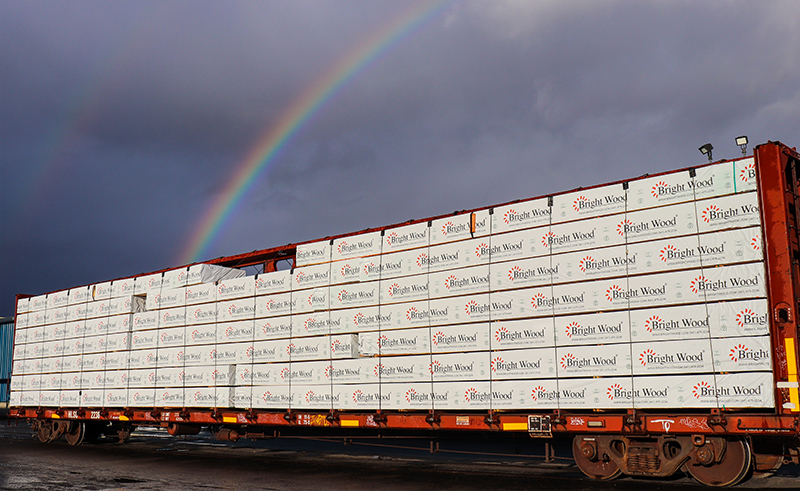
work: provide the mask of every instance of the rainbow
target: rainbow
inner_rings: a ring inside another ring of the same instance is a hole
[[[206,211],[181,256],[181,263],[186,264],[199,261],[257,178],[311,118],[351,80],[364,70],[382,54],[387,52],[405,38],[445,10],[454,0],[427,0],[413,5],[354,48],[334,65],[287,108],[246,156],[222,191]]]

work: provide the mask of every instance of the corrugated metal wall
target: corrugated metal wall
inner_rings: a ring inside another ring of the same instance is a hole
[[[12,360],[14,333],[14,318],[0,318],[0,404],[6,404],[9,400],[9,388],[10,376],[12,365]]]

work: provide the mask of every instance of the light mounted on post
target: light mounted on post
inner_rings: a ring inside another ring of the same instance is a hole
[[[746,152],[748,141],[748,137],[745,135],[743,135],[735,138],[736,145],[737,145],[741,148],[743,157],[744,156],[746,156]]]
[[[703,155],[707,155],[709,163],[710,162],[712,161],[712,153],[713,147],[711,143],[707,143],[700,147],[699,146],[699,150]]]

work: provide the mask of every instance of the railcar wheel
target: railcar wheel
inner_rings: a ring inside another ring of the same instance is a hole
[[[118,443],[124,444],[128,442],[132,433],[134,429],[133,426],[128,425],[124,425],[118,429],[117,435],[118,439]]]
[[[751,466],[752,458],[750,446],[746,440],[738,438],[732,438],[727,440],[724,450],[721,457],[713,458],[713,452],[710,448],[701,447],[696,451],[695,456],[684,466],[688,473],[697,481],[708,486],[731,486],[739,483],[746,477]],[[708,451],[712,454],[711,458],[705,458]]]
[[[753,478],[759,478],[770,477],[780,468],[783,462],[783,455],[775,455],[753,454]]]
[[[51,442],[57,440],[63,436],[66,431],[68,426],[69,426],[69,422],[65,421],[55,420],[53,423],[53,432],[51,438]]]
[[[41,443],[48,443],[52,441],[53,429],[52,422],[48,420],[38,421],[36,435],[38,439]]]
[[[59,439],[64,433],[68,424],[67,422],[55,420],[41,420],[38,424],[37,437],[41,443],[50,443]]]
[[[760,438],[750,438],[751,450],[753,457],[753,478],[759,478],[768,477],[772,475],[780,468],[784,461],[784,455],[790,452],[787,447],[792,444],[782,439],[777,440]]]
[[[85,427],[85,423],[81,421],[73,421],[65,432],[65,438],[68,444],[72,446],[77,446],[82,444],[84,440],[86,434]]]
[[[622,471],[612,459],[610,459],[598,445],[594,437],[576,436],[573,440],[572,446],[574,459],[580,470],[589,477],[600,480],[610,480],[620,475]]]

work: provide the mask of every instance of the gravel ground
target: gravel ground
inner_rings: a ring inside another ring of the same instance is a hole
[[[536,489],[541,490],[640,490],[647,486],[648,491],[706,489],[684,476],[665,481],[627,478],[606,482],[588,480],[567,459],[559,459],[556,464],[544,464],[541,459],[526,457],[481,457],[444,451],[434,456],[424,450],[424,441],[400,441],[400,447],[418,447],[413,450],[357,441],[345,447],[341,442],[301,440],[291,438],[253,442],[241,441],[235,444],[218,442],[203,434],[194,437],[174,438],[161,431],[145,430],[137,431],[126,445],[103,439],[95,444],[70,447],[63,441],[44,445],[32,438],[28,426],[6,426],[0,426],[0,489],[31,490],[73,489],[78,490],[195,490],[200,489],[261,490],[379,490],[433,489],[438,490]],[[800,489],[799,466],[784,466],[777,475],[767,479],[753,479],[739,486],[744,489]]]

